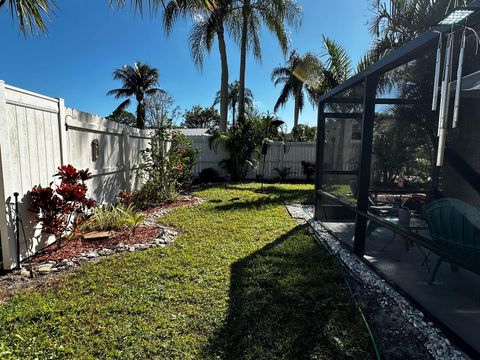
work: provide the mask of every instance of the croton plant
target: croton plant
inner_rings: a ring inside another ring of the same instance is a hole
[[[42,229],[42,233],[55,236],[60,247],[60,242],[66,233],[73,233],[77,231],[79,225],[88,218],[87,210],[95,206],[95,201],[87,196],[87,187],[85,182],[92,177],[88,170],[78,170],[71,165],[65,165],[58,168],[58,172],[54,176],[60,178],[60,184],[56,185],[52,182],[49,187],[36,186],[30,191],[31,199],[31,209],[36,215],[36,217]]]

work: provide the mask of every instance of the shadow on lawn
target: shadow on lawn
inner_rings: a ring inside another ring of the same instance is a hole
[[[255,253],[233,264],[231,268],[230,301],[228,314],[223,327],[216,333],[205,352],[205,358],[240,359],[301,359],[312,358],[345,359],[360,359],[371,358],[368,348],[368,340],[363,336],[364,330],[359,324],[358,315],[346,293],[341,273],[331,257],[322,251],[309,235],[305,226],[298,226]]]
[[[307,204],[313,204],[314,189],[288,189],[277,186],[273,186],[271,185],[265,186],[263,192],[260,192],[260,187],[232,185],[225,185],[227,189],[243,191],[249,191],[257,193],[258,197],[252,200],[247,200],[240,198],[235,198],[226,203],[220,204],[214,208],[219,211],[223,211],[238,210],[256,208],[264,206],[290,204],[296,203]]]

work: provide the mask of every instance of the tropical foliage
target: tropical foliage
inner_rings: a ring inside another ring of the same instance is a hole
[[[448,0],[395,0],[391,1],[389,7],[386,3],[376,0],[372,0],[372,8],[374,14],[370,22],[370,31],[375,38],[372,50],[372,56],[377,59],[385,55],[392,50],[400,47],[407,42],[413,39],[436,23],[448,13],[457,2],[459,6],[467,5],[472,0],[460,0],[456,1]]]
[[[11,14],[12,18],[17,19],[19,27],[19,31],[23,33],[30,33],[38,30],[43,32],[47,32],[46,21],[48,19],[50,14],[56,6],[54,0],[0,0],[0,10],[6,6]]]
[[[31,201],[31,210],[36,214],[36,218],[42,229],[42,233],[55,236],[60,247],[60,242],[65,234],[76,231],[81,223],[88,217],[86,211],[95,206],[95,202],[91,199],[87,197],[87,187],[85,182],[92,177],[88,170],[77,170],[71,165],[65,165],[58,168],[58,173],[54,176],[60,179],[60,184],[55,186],[52,182],[49,187],[36,186],[30,191]]]
[[[228,106],[230,107],[232,115],[232,126],[235,126],[237,109],[237,106],[239,102],[239,83],[240,82],[236,81],[228,85]],[[245,87],[245,104],[249,107],[253,106],[253,94],[251,90]],[[213,105],[216,105],[220,103],[222,94],[221,95],[221,91],[218,91]]]
[[[232,178],[232,180],[239,180],[244,179],[249,169],[254,168],[257,164],[258,145],[255,141],[255,127],[253,123],[253,122],[245,121],[238,123],[238,126],[230,128],[227,133],[216,132],[209,140],[212,148],[217,150],[221,143],[230,155],[230,157],[221,161],[220,165],[228,171]]]
[[[298,126],[299,120],[299,116],[304,107],[305,101],[305,92],[310,90],[309,84],[317,78],[321,76],[321,63],[319,58],[315,55],[311,53],[301,55],[295,50],[291,52],[286,65],[277,67],[273,69],[271,77],[275,86],[282,84],[283,86],[279,97],[274,107],[274,111],[278,111],[280,107],[285,106],[290,98],[294,98],[294,129]]]
[[[91,230],[100,231],[105,231],[118,230],[124,228],[129,228],[134,234],[136,229],[140,226],[145,218],[145,214],[136,210],[133,204],[125,205],[97,207],[93,210],[92,216],[80,227],[85,231]]]
[[[301,7],[296,0],[238,0],[237,2],[242,9],[236,10],[230,21],[233,36],[240,44],[240,62],[239,85],[239,112],[238,116],[240,121],[244,121],[246,105],[246,59],[248,50],[251,50],[255,58],[260,61],[262,56],[260,40],[261,31],[264,26],[276,37],[284,54],[287,54],[289,46],[288,26],[295,27],[301,23],[302,15],[302,11]]]
[[[141,129],[145,128],[146,110],[146,106],[145,101],[148,96],[152,96],[160,92],[164,91],[158,87],[159,83],[159,74],[157,69],[153,68],[147,64],[136,62],[133,66],[125,65],[122,68],[114,70],[113,75],[114,80],[119,80],[122,84],[121,88],[114,89],[108,92],[107,95],[112,95],[117,99],[128,98],[117,107],[117,110],[123,110],[131,104],[130,98],[135,97],[137,104],[136,114],[137,120],[137,127]]]

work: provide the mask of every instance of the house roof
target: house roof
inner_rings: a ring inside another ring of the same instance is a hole
[[[209,129],[201,128],[180,128],[174,130],[177,131],[181,133],[186,136],[211,136],[212,134],[210,130]]]

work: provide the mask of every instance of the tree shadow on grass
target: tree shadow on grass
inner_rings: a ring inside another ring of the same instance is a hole
[[[220,211],[226,211],[248,209],[252,209],[267,206],[297,203],[306,204],[313,204],[314,189],[290,189],[269,185],[264,187],[264,192],[259,192],[260,188],[252,186],[226,185],[225,187],[230,190],[249,191],[257,193],[258,197],[248,200],[240,198],[232,199],[226,203],[222,203],[215,207],[215,210]]]
[[[203,355],[207,358],[241,359],[370,359],[371,355],[367,336],[351,300],[347,294],[341,271],[333,258],[321,249],[315,242],[304,226],[298,226],[255,253],[233,264],[231,268],[230,301],[228,314],[222,327],[211,340]]]

